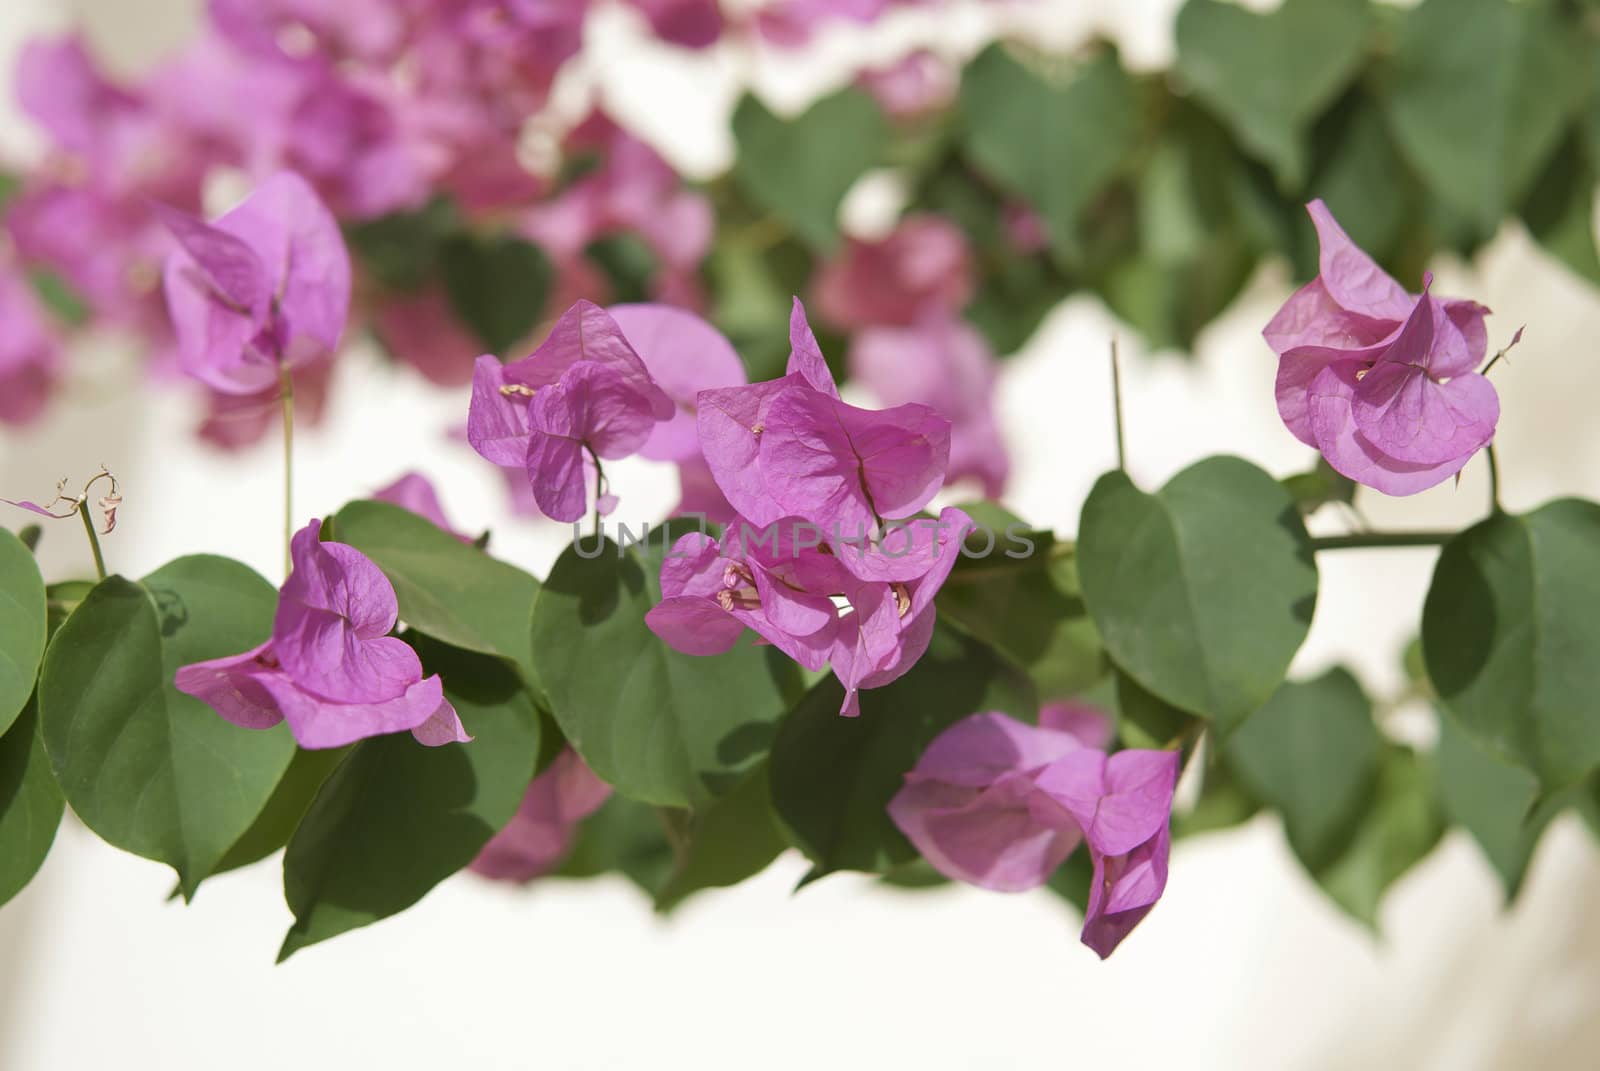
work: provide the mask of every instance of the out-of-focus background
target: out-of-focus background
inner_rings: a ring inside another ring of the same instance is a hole
[[[1502,911],[1500,886],[1473,843],[1455,831],[1389,895],[1375,935],[1340,914],[1293,862],[1274,817],[1179,844],[1161,905],[1108,963],[1078,945],[1073,913],[1048,892],[1012,897],[958,887],[912,895],[843,874],[792,892],[806,865],[790,855],[741,888],[703,893],[665,921],[621,878],[513,889],[459,875],[403,915],[270,965],[288,917],[275,859],[208,882],[192,906],[166,901],[173,880],[165,868],[108,847],[69,819],[40,877],[0,914],[0,1068],[380,1066],[395,1068],[869,1067],[1016,1068],[1077,1064],[1203,1068],[1591,1068],[1600,1049],[1600,853],[1590,832],[1568,815],[1545,836],[1515,909]],[[0,431],[0,492],[24,498],[105,462],[119,474],[127,503],[105,549],[112,568],[137,576],[182,551],[224,551],[275,577],[279,564],[277,444],[270,439],[239,456],[193,445],[194,398],[147,388],[114,339],[88,341],[51,420],[27,431]],[[773,100],[800,101],[834,84],[863,56],[893,54],[912,39],[970,48],[1009,19],[1056,44],[1107,34],[1137,68],[1169,62],[1176,0],[1039,0],[1026,15],[970,6],[828,35],[808,50],[749,72],[723,58],[677,54],[645,39],[637,21],[603,12],[591,22],[585,69],[617,114],[689,174],[716,172],[731,153],[725,118],[745,76]],[[1526,322],[1528,337],[1496,379],[1505,408],[1498,435],[1506,506],[1522,510],[1563,492],[1600,498],[1600,445],[1591,410],[1600,389],[1600,299],[1509,224],[1473,264],[1437,262],[1438,290],[1489,304],[1494,344]],[[414,468],[430,475],[463,528],[494,527],[499,554],[543,573],[568,535],[559,525],[509,517],[498,473],[436,433],[465,415],[466,391],[436,389],[358,346],[342,363],[329,417],[299,441],[298,513],[317,516]],[[1235,452],[1282,476],[1306,467],[1309,453],[1281,427],[1271,399],[1274,361],[1258,331],[1290,289],[1287,265],[1269,264],[1199,341],[1193,362],[1151,359],[1123,332],[1129,467],[1140,481],[1157,484],[1205,453]],[[1017,462],[1009,502],[1032,521],[1069,532],[1093,479],[1114,462],[1106,350],[1119,325],[1093,298],[1071,299],[1004,369],[998,407]],[[1435,550],[1324,554],[1315,627],[1294,668],[1301,675],[1342,660],[1378,695],[1401,687],[1397,653],[1414,633]],[[197,0],[8,0],[0,9],[0,84],[24,36],[79,24],[113,67],[134,71],[190,32]],[[1460,481],[1403,501],[1365,495],[1360,504],[1377,526],[1454,527],[1481,515],[1488,490],[1480,461]],[[676,489],[666,468],[638,460],[611,474],[631,508],[645,517],[671,507]],[[50,529],[41,553],[47,578],[83,572],[78,533]],[[0,94],[0,145],[26,154],[34,133]],[[873,227],[874,192],[868,187],[845,206],[852,226]],[[1400,712],[1392,729],[1427,734],[1428,718]]]

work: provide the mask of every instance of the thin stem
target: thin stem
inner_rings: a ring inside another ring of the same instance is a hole
[[[1117,466],[1119,470],[1125,471],[1125,439],[1118,344],[1114,337],[1111,342],[1110,356],[1115,427]]]
[[[107,574],[103,556],[95,526],[89,511],[87,498],[78,503],[77,511],[81,518],[91,549],[98,577],[102,581],[106,579]]]
[[[292,562],[290,549],[293,531],[293,426],[294,396],[291,373],[287,364],[280,364],[280,399],[282,411],[284,476],[284,565],[285,577],[291,571]]]
[[[1500,492],[1499,472],[1496,451],[1492,443],[1486,447],[1486,454],[1488,465],[1490,489],[1490,509],[1492,515],[1502,512]]]
[[[604,479],[603,470],[598,455],[590,448],[589,454],[595,468],[595,501],[592,533],[598,544],[601,534],[601,499],[604,493]]]
[[[1417,531],[1413,532],[1370,532],[1335,536],[1315,537],[1311,539],[1312,550],[1317,551],[1352,549],[1425,547],[1441,546],[1453,538],[1457,533],[1441,531]]]

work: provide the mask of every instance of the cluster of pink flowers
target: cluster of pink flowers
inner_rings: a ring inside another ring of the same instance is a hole
[[[929,745],[888,807],[891,818],[930,864],[947,877],[998,891],[1023,891],[1041,886],[1081,843],[1087,843],[1094,869],[1081,939],[1104,959],[1153,908],[1166,885],[1170,840],[1169,825],[1180,760],[1178,751],[1127,749],[1107,755],[1111,724],[1098,710],[1083,705],[1058,703],[1043,707],[1037,727],[996,712],[974,714],[945,730]]]

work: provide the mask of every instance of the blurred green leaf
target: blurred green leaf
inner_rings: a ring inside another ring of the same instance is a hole
[[[978,55],[963,72],[960,100],[968,159],[997,185],[1035,207],[1046,220],[1055,253],[1064,264],[1076,261],[1082,252],[1081,218],[1093,201],[1126,164],[1140,132],[1136,88],[1121,67],[1114,52],[1107,51],[1073,69],[1066,79],[1049,80],[1019,62],[1006,47],[995,45]]]
[[[1341,667],[1311,681],[1287,683],[1229,739],[1226,749],[1229,764],[1251,796],[1281,813],[1289,845],[1312,873],[1331,863],[1346,845],[1364,811],[1377,775],[1383,741],[1373,720],[1371,704],[1355,679]]]
[[[654,282],[658,273],[659,261],[654,251],[639,236],[625,232],[616,232],[596,239],[585,248],[583,256],[602,270],[610,286],[611,303],[635,303],[649,301],[654,293]]]
[[[1361,64],[1372,23],[1371,7],[1367,0],[1287,0],[1271,14],[1256,14],[1236,5],[1215,0],[1188,0],[1177,16],[1175,32],[1178,49],[1176,71],[1202,100],[1217,111],[1247,148],[1271,164],[1284,189],[1302,188],[1309,168],[1306,134],[1317,117],[1355,76]]]
[[[1594,205],[1597,186],[1596,173],[1574,132],[1552,157],[1522,205],[1520,213],[1529,230],[1542,246],[1574,272],[1591,283],[1600,285],[1600,257],[1596,250]]]
[[[889,136],[889,128],[876,102],[861,89],[847,88],[816,101],[804,114],[789,120],[775,115],[753,95],[746,94],[737,106],[731,123],[738,153],[733,172],[736,182],[757,205],[788,224],[798,236],[820,251],[830,251],[839,239],[838,211],[847,192],[865,172],[879,163]]]
[[[1436,801],[1435,772],[1426,758],[1404,748],[1390,747],[1382,759],[1375,790],[1349,844],[1342,854],[1316,874],[1317,880],[1332,899],[1355,919],[1376,930],[1379,903],[1390,886],[1429,854],[1444,834],[1444,823]]]
[[[417,211],[394,214],[345,226],[345,236],[361,267],[384,287],[397,290],[414,290],[437,274],[442,250],[447,240],[459,231],[461,224],[454,203],[446,197],[437,197]]]
[[[1482,751],[1450,718],[1441,716],[1437,759],[1441,804],[1451,823],[1462,827],[1472,836],[1499,877],[1508,900],[1516,897],[1535,847],[1554,812],[1550,807],[1536,808],[1539,782],[1529,773]]]
[[[1403,152],[1433,192],[1465,215],[1482,235],[1492,234],[1506,211],[1518,203],[1544,168],[1588,86],[1583,57],[1585,42],[1547,3],[1512,3],[1507,0],[1427,0],[1405,15],[1392,63],[1386,100],[1388,117]]]
[[[552,264],[540,248],[524,240],[507,235],[485,238],[462,234],[445,239],[439,250],[439,261],[446,292],[456,314],[490,352],[503,355],[513,346],[527,338],[543,315],[553,279]]]
[[[732,790],[688,817],[671,874],[656,893],[655,904],[658,911],[670,911],[693,893],[705,889],[731,886],[761,872],[789,846],[773,811],[767,763],[762,763],[743,778]]]

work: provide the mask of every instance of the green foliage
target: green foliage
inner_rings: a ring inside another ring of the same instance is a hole
[[[1457,536],[1442,550],[1424,609],[1422,639],[1428,674],[1445,708],[1483,750],[1533,772],[1546,794],[1567,788],[1600,765],[1600,719],[1595,716],[1600,686],[1600,616],[1600,504],[1563,498],[1522,517],[1499,513]]]
[[[1055,255],[1064,263],[1075,263],[1083,252],[1082,217],[1097,196],[1124,166],[1138,136],[1138,94],[1114,53],[1107,51],[1075,67],[1063,78],[1054,78],[1027,66],[1008,50],[997,45],[981,53],[964,71],[960,95],[965,152],[977,169],[1007,192],[1034,206],[1046,219]]]
[[[1077,555],[1084,596],[1112,659],[1147,691],[1178,708],[1210,718],[1220,733],[1227,734],[1267,701],[1283,680],[1290,661],[1309,629],[1317,591],[1317,574],[1308,538],[1291,495],[1267,474],[1238,458],[1209,458],[1176,475],[1158,494],[1144,494],[1120,471],[1100,478],[1083,507]]]
[[[562,554],[540,592],[533,614],[533,650],[554,716],[566,738],[598,775],[630,798],[663,806],[697,808],[732,789],[767,754],[777,722],[799,687],[794,665],[771,648],[758,647],[744,639],[736,649],[717,657],[693,657],[672,651],[645,623],[645,613],[660,600],[658,570],[670,535],[665,528],[645,548],[637,545],[622,550],[608,539],[583,544],[584,558],[575,545]]]
[[[465,867],[515,813],[532,778],[541,751],[538,713],[514,672],[499,660],[448,647],[421,637],[411,637],[427,671],[442,675],[446,692],[473,741],[426,748],[405,732],[358,742],[319,789],[288,844],[284,859],[284,895],[296,918],[279,952],[280,962],[302,948],[394,914],[412,905],[441,881]]]
[[[816,876],[845,869],[882,873],[915,857],[914,850],[884,811],[927,744],[943,729],[974,712],[1001,711],[1031,722],[1036,715],[1037,699],[1028,681],[985,646],[941,625],[922,659],[905,676],[887,686],[862,692],[860,717],[840,717],[843,688],[831,677],[813,687],[783,722],[771,750],[771,796],[780,819],[815,866]]]
[[[1441,717],[1437,757],[1440,799],[1447,818],[1471,834],[1502,882],[1508,900],[1517,896],[1535,846],[1554,812],[1553,808],[1538,806],[1538,783],[1532,775],[1485,752],[1448,718]]]
[[[1376,930],[1379,901],[1390,886],[1431,852],[1444,833],[1444,823],[1437,804],[1434,769],[1429,759],[1405,748],[1389,747],[1381,760],[1375,789],[1346,849],[1333,861],[1314,874],[1330,897],[1355,919]]]
[[[416,212],[398,213],[346,226],[345,238],[362,268],[383,286],[395,290],[415,290],[436,276],[440,265],[441,252],[449,238],[459,230],[461,224],[454,202],[440,196]]]
[[[47,621],[47,607],[45,586],[29,548],[8,531],[0,528],[0,735],[15,721],[32,694],[45,648]]]
[[[65,798],[86,825],[114,846],[169,864],[176,870],[186,899],[216,867],[262,811],[295,750],[285,726],[263,731],[240,728],[220,718],[202,702],[177,691],[172,682],[179,666],[239,653],[259,644],[270,632],[275,602],[273,588],[246,567],[221,557],[197,556],[179,558],[137,583],[114,575],[96,586],[59,629],[46,654],[37,692],[44,742]]]
[[[1404,18],[1388,78],[1387,113],[1403,152],[1434,194],[1465,215],[1483,236],[1491,235],[1504,214],[1514,208],[1540,171],[1587,90],[1582,31],[1564,21],[1550,2],[1512,3],[1505,0],[1427,0]]]
[[[764,870],[788,845],[772,807],[767,764],[763,763],[746,775],[734,788],[693,815],[682,814],[674,829],[677,840],[674,864],[670,873],[655,895],[657,910],[668,911],[698,890],[734,885]]]
[[[1363,813],[1378,774],[1382,740],[1372,718],[1371,704],[1354,678],[1344,669],[1335,669],[1312,681],[1286,684],[1226,744],[1229,766],[1251,797],[1281,813],[1287,837],[1297,857],[1314,873],[1333,861],[1345,847]]]
[[[863,91],[849,87],[817,101],[804,114],[789,120],[775,115],[755,97],[747,94],[738,104],[732,120],[738,154],[733,173],[735,181],[756,205],[788,225],[804,242],[821,251],[831,250],[838,242],[838,212],[844,197],[860,176],[881,161],[889,128],[874,100]]]
[[[27,885],[48,855],[66,806],[55,779],[38,730],[37,708],[31,701],[0,739],[0,906],[6,903]]]
[[[1352,79],[1361,65],[1373,18],[1367,0],[1288,0],[1271,14],[1255,14],[1221,0],[1190,0],[1179,12],[1175,29],[1178,49],[1176,73],[1226,121],[1247,149],[1272,166],[1285,189],[1301,189],[1308,175],[1306,135],[1312,123]]]
[[[982,557],[961,558],[936,599],[941,618],[986,643],[1030,675],[1042,699],[1065,698],[1085,690],[1105,673],[1105,659],[1097,630],[1085,607],[1070,545],[1058,543],[1052,533],[1012,529],[1031,544],[1031,549],[1010,539],[1006,526],[990,527],[995,539],[991,549],[981,534],[968,541],[974,553],[988,550]],[[1027,556],[1011,558],[1008,553]]]
[[[530,333],[541,318],[552,283],[553,270],[549,260],[539,247],[508,234],[488,239],[460,233],[445,240],[439,250],[439,267],[450,303],[459,318],[477,336],[487,350],[503,355]]]

